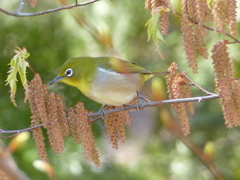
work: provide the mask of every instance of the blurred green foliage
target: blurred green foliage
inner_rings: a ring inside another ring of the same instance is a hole
[[[151,16],[149,11],[144,9],[144,0],[137,1],[101,1],[91,5],[34,17],[17,18],[0,13],[0,58],[1,62],[0,69],[0,112],[1,116],[0,127],[7,130],[20,129],[29,127],[31,114],[28,105],[23,103],[24,95],[20,82],[16,96],[17,108],[9,101],[9,86],[4,86],[9,68],[8,64],[13,56],[13,50],[17,47],[25,47],[31,55],[29,61],[36,72],[40,73],[45,85],[56,76],[62,64],[69,58],[76,56],[117,56],[123,59],[135,62],[151,70],[165,71],[172,62],[177,62],[180,68],[187,71],[192,79],[198,84],[209,91],[214,92],[214,75],[210,57],[207,61],[199,57],[199,74],[193,75],[186,61],[186,57],[183,49],[181,33],[179,25],[179,17],[170,14],[170,32],[165,38],[166,43],[161,42],[160,46],[166,60],[161,60],[156,52],[154,42],[147,42],[147,31],[145,24]],[[155,108],[154,112],[147,109],[142,112],[135,112],[133,116],[133,124],[128,130],[127,142],[120,145],[119,150],[113,150],[108,142],[103,122],[99,121],[92,125],[101,157],[102,165],[99,169],[84,159],[82,150],[80,145],[74,143],[72,137],[67,138],[64,152],[57,156],[51,149],[46,139],[48,153],[50,164],[54,167],[58,180],[92,179],[105,180],[119,179],[123,180],[168,179],[188,180],[192,179],[203,180],[213,179],[212,175],[190,150],[179,140],[166,131],[158,116]],[[190,117],[191,125],[191,132],[190,136],[201,148],[209,141],[214,142],[216,150],[215,164],[227,179],[240,179],[239,153],[240,145],[238,141],[240,137],[239,128],[229,129],[225,127],[219,100],[213,100],[195,104],[196,113]],[[32,179],[37,180],[48,179],[47,175],[34,168],[33,163],[38,157],[36,148],[33,139],[29,139],[27,143],[13,155],[19,167]],[[95,111],[101,106],[86,98],[75,88],[60,83],[48,88],[49,90],[61,95],[67,107],[74,106],[78,100],[84,102],[87,109]],[[115,53],[109,48],[100,43],[88,32],[87,28],[80,26],[71,14],[72,11],[82,16],[77,17],[91,23],[98,32],[105,32],[111,39]],[[53,1],[38,1],[36,8],[31,8],[27,1],[23,12],[35,12],[61,6]],[[239,45],[232,44],[229,51],[236,65],[236,75],[239,76]],[[224,37],[210,31],[205,41],[210,51],[217,39]],[[0,7],[10,11],[16,11],[19,2],[1,1]],[[200,96],[205,94],[193,88],[193,95]],[[29,70],[27,79],[31,80],[33,75]],[[7,145],[11,139],[7,139],[2,141]],[[177,11],[180,5],[175,5]]]

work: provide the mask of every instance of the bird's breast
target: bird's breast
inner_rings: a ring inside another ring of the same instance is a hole
[[[135,95],[137,90],[141,87],[144,82],[144,78],[142,74],[136,73],[122,74],[112,71],[101,68],[98,68],[97,72],[94,79],[90,84],[90,87],[87,92],[83,93],[91,99],[99,103],[108,105],[119,106],[128,103],[133,99]]]

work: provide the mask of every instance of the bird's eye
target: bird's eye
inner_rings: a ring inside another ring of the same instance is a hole
[[[66,76],[71,77],[73,74],[73,70],[70,68],[66,70],[65,73]]]

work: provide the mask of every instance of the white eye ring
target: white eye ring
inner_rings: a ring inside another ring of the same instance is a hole
[[[73,74],[73,70],[70,68],[66,70],[65,73],[66,76],[71,77]]]

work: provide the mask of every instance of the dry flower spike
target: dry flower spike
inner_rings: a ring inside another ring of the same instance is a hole
[[[40,86],[42,85],[40,77],[37,73],[31,82],[30,81],[29,90],[29,97],[30,109],[32,113],[31,120],[32,118],[31,125],[32,127],[41,123],[41,116],[39,112],[39,106],[38,101],[40,100],[36,98],[38,93],[39,88],[39,84]],[[37,128],[33,130],[33,137],[35,141],[35,143],[37,147],[39,156],[43,161],[48,162],[46,150],[45,148],[44,137],[42,133],[42,129],[41,128]]]
[[[34,125],[42,124],[47,130],[51,147],[57,154],[61,153],[64,147],[64,137],[68,136],[69,132],[67,122],[66,115],[64,111],[64,106],[58,96],[53,93],[49,94],[46,88],[46,85],[42,84],[41,78],[39,74],[35,74],[33,79],[29,85],[29,99],[30,107],[32,114],[31,119],[32,117],[32,122],[31,126],[36,126]],[[40,156],[42,160],[47,161],[46,152],[44,142],[44,138],[41,129],[33,129],[33,138],[34,138],[39,152],[39,156]]]
[[[112,114],[107,114],[104,120],[105,125],[110,142],[112,144],[112,148],[118,149],[118,137],[120,140],[120,142],[124,143],[126,139],[125,126],[130,126],[131,124],[130,117],[128,113],[128,111],[119,111],[121,112],[110,113]],[[110,106],[106,109],[110,109],[115,107]],[[133,101],[128,104],[130,104],[133,102],[137,102],[134,100]]]
[[[176,72],[178,71],[177,63],[172,63],[168,70],[171,73],[167,75],[167,86],[169,95],[169,99],[175,99],[191,97],[191,95],[190,86],[188,85],[189,81],[185,76],[184,74]],[[180,123],[182,127],[183,132],[185,136],[189,134],[190,132],[190,126],[188,120],[188,113],[193,114],[194,112],[194,110],[193,103],[189,102],[185,103],[183,103],[171,104],[174,109],[177,113],[180,120]]]
[[[30,0],[30,4],[32,8],[36,7],[37,3],[37,0]]]
[[[206,47],[205,47],[203,42],[206,35],[205,29],[203,26],[205,22],[213,20],[212,19],[212,15],[207,3],[205,0],[181,0],[182,15],[181,20],[181,29],[183,33],[183,43],[186,53],[189,65],[192,69],[194,73],[197,73],[198,68],[197,63],[197,53],[198,53],[206,59],[208,58],[208,53]]]
[[[212,0],[211,3],[212,11],[214,18],[214,27],[222,33],[226,32],[225,31],[226,27],[230,27],[229,28],[231,35],[236,36],[237,34],[236,20],[237,10],[236,12],[237,6],[237,1],[235,0]]]
[[[84,155],[86,159],[91,159],[97,167],[100,166],[100,159],[99,154],[96,148],[95,142],[94,141],[94,137],[92,133],[91,124],[86,114],[88,113],[84,108],[83,103],[79,102],[78,102],[76,106],[77,121],[79,121],[80,138],[81,140],[82,146],[84,151]]]
[[[86,159],[91,160],[92,160],[97,167],[100,166],[100,159],[99,154],[96,148],[95,142],[94,141],[94,137],[92,133],[91,124],[87,116],[88,111],[84,109],[83,103],[79,102],[78,102],[76,106],[76,108],[70,108],[70,110],[68,114],[69,118],[69,124],[71,131],[71,132],[76,143],[81,143],[84,151],[84,155]]]
[[[145,0],[145,8],[147,9],[151,9],[151,12],[152,16],[145,25],[148,26],[147,34],[148,32],[148,40],[150,40],[151,36],[156,46],[156,49],[161,59],[164,59],[164,57],[161,52],[158,42],[161,41],[165,42],[162,36],[162,35],[166,35],[168,34],[169,26],[168,15],[172,8],[169,1],[167,0]],[[159,30],[159,24],[161,28],[161,31]]]
[[[64,139],[63,134],[60,127],[57,111],[56,96],[54,93],[51,93],[48,98],[47,104],[48,108],[48,118],[49,122],[47,124],[47,132],[49,137],[49,141],[52,148],[57,154],[59,154],[63,151],[64,147]]]
[[[80,123],[77,118],[76,108],[72,108],[74,107],[70,108],[68,113],[69,123],[70,128],[72,136],[73,136],[75,142],[79,144],[81,143],[80,134],[80,129],[79,131]]]
[[[229,56],[228,57],[227,46],[228,42],[229,41],[225,40],[221,42],[219,42],[214,46],[212,51],[213,55],[212,56],[215,73],[216,74],[215,81],[216,87],[220,97],[220,103],[221,103],[225,121],[225,124],[230,128],[240,125],[240,119],[239,121],[240,113],[240,101],[239,94],[240,92],[239,87],[239,83],[236,79],[235,81],[233,70],[232,63]]]

